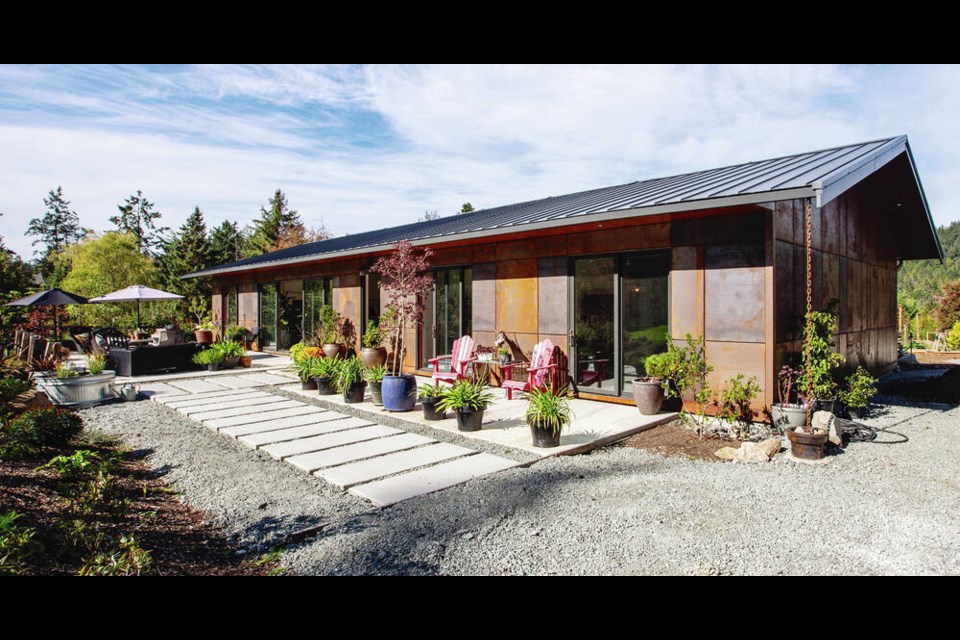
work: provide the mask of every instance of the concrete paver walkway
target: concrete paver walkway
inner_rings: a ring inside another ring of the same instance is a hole
[[[375,418],[352,416],[270,392],[270,385],[289,384],[290,377],[272,372],[205,378],[170,379],[145,384],[140,389],[155,401],[171,408],[214,431],[323,479],[383,507],[452,486],[517,465],[513,460],[446,443],[377,423]]]

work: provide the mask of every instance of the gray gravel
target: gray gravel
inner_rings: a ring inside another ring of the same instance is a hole
[[[824,465],[800,465],[780,457],[770,464],[755,466],[669,459],[621,446],[607,447],[587,455],[549,459],[381,510],[229,441],[155,403],[143,402],[84,411],[88,426],[123,435],[133,446],[156,448],[148,460],[155,466],[172,465],[169,475],[188,503],[219,515],[215,518],[247,544],[269,544],[283,534],[323,520],[333,523],[319,535],[286,552],[284,563],[300,574],[875,574],[960,573],[960,410],[942,405],[890,405],[865,423],[893,427],[911,438],[903,445],[852,444]]]

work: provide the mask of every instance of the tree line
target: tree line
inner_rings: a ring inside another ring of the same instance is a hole
[[[331,237],[326,228],[307,228],[297,210],[291,209],[283,191],[278,188],[250,225],[241,228],[236,222],[226,221],[209,230],[199,205],[175,231],[162,225],[162,214],[140,189],[126,198],[109,219],[114,228],[101,232],[82,226],[79,214],[73,210],[60,185],[45,196],[43,214],[29,220],[25,232],[36,249],[36,258],[28,262],[8,248],[0,236],[0,302],[12,299],[32,289],[58,287],[90,298],[134,284],[165,288],[185,296],[185,305],[151,305],[155,316],[151,321],[182,321],[185,309],[198,319],[210,313],[210,283],[204,279],[181,280],[181,276],[217,265]],[[123,326],[134,322],[128,305],[89,305],[75,308],[75,320],[78,324]]]
[[[898,311],[903,337],[907,338],[911,334],[918,339],[924,339],[939,332],[948,330],[960,321],[960,220],[936,229],[945,255],[942,265],[939,260],[907,261],[901,266],[898,273]]]

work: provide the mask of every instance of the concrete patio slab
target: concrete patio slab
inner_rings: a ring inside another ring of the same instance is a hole
[[[134,383],[139,388],[139,392],[152,399],[162,396],[171,396],[183,394],[183,391],[165,383],[159,382],[153,382],[155,383],[143,384]]]
[[[316,425],[307,425],[299,427],[257,433],[239,437],[239,441],[252,448],[257,448],[271,444],[322,435],[334,431],[338,426],[340,430],[371,426],[375,423],[359,418],[352,418],[344,416],[342,420],[333,421]]]
[[[249,400],[257,400],[262,401],[276,396],[272,394],[262,393],[247,391],[234,391],[230,394],[211,397],[187,396],[182,399],[169,402],[165,402],[166,406],[179,410],[197,407],[221,405],[228,405],[235,402],[241,402]]]
[[[621,439],[675,419],[678,414],[666,412],[653,416],[640,415],[636,407],[576,399],[570,400],[574,418],[562,435],[560,446],[552,449],[542,449],[533,446],[529,428],[524,419],[528,402],[520,399],[506,400],[503,389],[492,388],[496,401],[485,411],[483,427],[479,432],[459,432],[453,417],[440,421],[428,421],[423,418],[422,410],[418,404],[413,411],[402,413],[389,413],[368,403],[348,405],[355,411],[368,415],[375,420],[382,416],[450,433],[469,439],[481,440],[521,450],[542,458],[554,455],[579,453]],[[346,406],[340,395],[321,397],[335,407]],[[293,394],[303,394],[297,385],[287,385],[280,389]],[[430,381],[426,378],[418,378],[419,385]]]
[[[252,374],[244,375],[244,379],[251,380],[262,384],[263,385],[270,385],[289,384],[291,380],[296,378],[292,375],[288,376],[269,373],[256,373]]]
[[[429,438],[415,434],[401,433],[401,434],[369,441],[286,458],[287,462],[309,473],[325,468],[378,456],[375,460],[382,460],[385,454],[389,454],[436,442]]]
[[[223,390],[227,388],[205,379],[178,379],[170,381],[171,385],[190,393],[201,393],[209,391],[214,391]]]
[[[205,425],[213,429],[218,430],[224,427],[230,427],[256,423],[303,415],[323,413],[325,410],[315,406],[307,405],[281,410],[274,412],[267,411],[257,412],[247,415],[224,418],[212,419],[205,422]]]
[[[400,430],[380,425],[374,425],[365,427],[349,429],[326,434],[263,446],[259,448],[275,459],[281,460],[288,457],[319,451],[395,435],[399,435],[405,433]]]
[[[162,395],[152,399],[156,402],[163,404],[169,405],[176,402],[190,402],[212,398],[231,396],[244,396],[251,393],[259,393],[255,391],[244,391],[233,389],[221,389],[217,391],[198,393],[192,393],[177,389],[177,394]]]
[[[247,368],[224,369],[214,372],[203,370],[179,371],[142,376],[130,377],[117,376],[117,383],[152,384],[156,382],[165,382],[174,380],[195,379],[206,379],[239,375],[246,373],[283,371],[292,364],[290,358],[282,355],[249,351],[245,354],[253,359],[252,367]]]
[[[343,489],[421,467],[475,454],[477,451],[446,443],[437,443],[351,463],[320,470],[313,474]],[[287,462],[304,468],[317,462],[307,462],[303,465],[298,464],[298,458],[289,458]],[[326,452],[322,452],[316,456],[326,455],[331,458],[342,452],[340,448]],[[398,436],[394,438],[386,438],[368,444],[374,445],[404,437]]]
[[[241,404],[232,407],[229,403],[218,409],[208,406],[184,409],[179,411],[201,422],[210,419],[222,418],[243,415],[258,411],[274,411],[302,406],[300,402],[275,397],[255,403]]]
[[[365,484],[356,485],[348,490],[352,493],[369,500],[378,506],[385,507],[418,496],[430,493],[466,482],[472,479],[517,466],[517,462],[485,453],[474,455]]]
[[[300,426],[315,425],[346,419],[344,415],[337,412],[327,411],[320,413],[313,413],[281,419],[255,423],[219,429],[219,432],[234,438],[255,433],[261,433]],[[205,425],[210,427],[208,419]]]
[[[216,383],[223,386],[234,389],[241,389],[254,388],[264,386],[262,382],[253,378],[253,375],[245,375],[243,376],[237,375],[231,376],[224,376],[216,378]]]

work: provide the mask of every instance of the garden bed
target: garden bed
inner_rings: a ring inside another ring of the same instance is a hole
[[[670,423],[649,429],[626,439],[622,442],[623,446],[644,450],[667,457],[677,457],[717,462],[722,461],[713,454],[722,447],[738,445],[733,441],[708,436],[701,440],[694,430],[683,427],[677,420]]]
[[[31,575],[74,575],[98,553],[115,554],[120,536],[133,537],[138,547],[149,553],[149,568],[142,573],[161,575],[263,575],[275,570],[271,556],[265,561],[238,556],[222,530],[210,524],[204,513],[184,505],[170,486],[141,460],[139,454],[113,441],[83,443],[76,447],[43,450],[41,458],[18,461],[0,460],[0,516],[13,511],[21,516],[14,522],[18,528],[35,530],[31,552],[16,572]],[[81,514],[66,496],[73,490],[70,482],[51,470],[37,470],[38,466],[57,455],[72,455],[77,448],[91,451],[101,460],[112,459],[109,491],[103,507]]]

